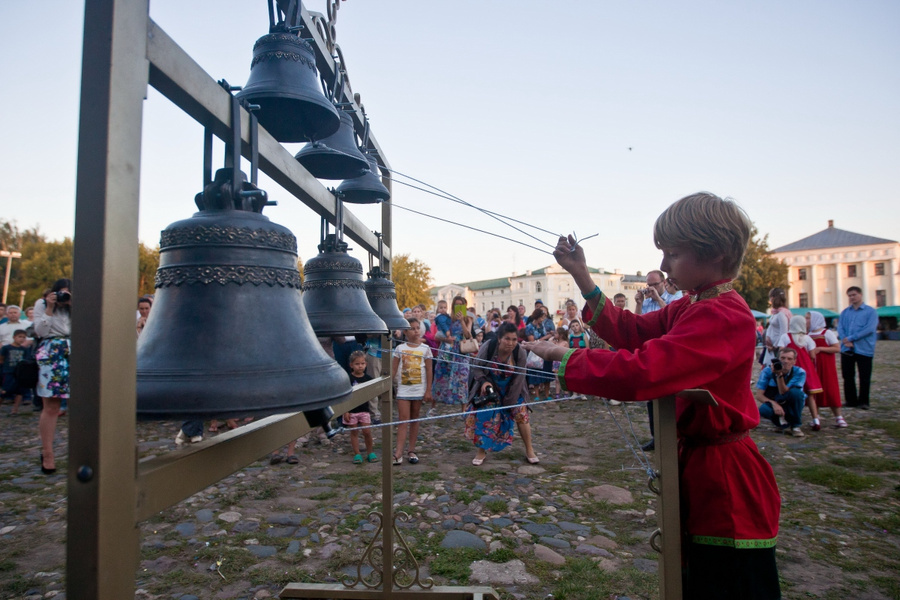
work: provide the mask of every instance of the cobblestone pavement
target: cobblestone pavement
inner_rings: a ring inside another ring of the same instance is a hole
[[[540,465],[527,464],[520,440],[479,467],[472,466],[473,448],[464,438],[458,417],[425,424],[420,433],[420,463],[395,467],[394,503],[411,517],[398,526],[420,562],[422,579],[431,575],[437,584],[490,584],[506,598],[641,598],[657,597],[657,559],[646,540],[656,527],[656,500],[612,416],[624,423],[625,406],[607,407],[605,403],[576,400],[536,407],[531,418]],[[135,598],[275,598],[285,582],[334,582],[344,574],[352,574],[376,527],[365,515],[381,507],[381,464],[353,465],[346,435],[331,443],[298,447],[299,465],[270,465],[267,458],[251,465],[141,524],[141,561],[135,575]],[[785,598],[900,598],[900,485],[900,422],[897,395],[900,384],[900,342],[878,342],[871,411],[846,410],[850,428],[836,430],[826,414],[823,429],[800,438],[778,435],[762,424],[752,435],[775,470],[784,500],[778,554]],[[7,403],[0,411],[0,598],[65,598],[66,476],[42,476],[38,468],[37,412],[11,417]],[[170,423],[140,423],[137,443],[140,456],[178,451],[174,443],[176,426]],[[67,423],[62,417],[57,442],[60,473],[66,472]],[[648,435],[643,406],[627,408],[640,438]]]

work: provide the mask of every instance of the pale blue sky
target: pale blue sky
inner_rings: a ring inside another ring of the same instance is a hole
[[[736,198],[775,248],[819,231],[833,218],[838,228],[891,239],[899,239],[900,136],[900,3],[892,1],[599,2],[352,0],[341,5],[337,29],[354,91],[361,93],[375,133],[393,167],[442,188],[482,208],[505,213],[556,232],[601,233],[585,244],[590,265],[629,272],[656,268],[660,255],[652,244],[651,227],[658,213],[678,197],[702,189]],[[72,236],[83,4],[65,0],[40,3],[57,11],[51,18],[34,3],[18,0],[0,7],[0,72],[6,93],[0,97],[5,142],[0,148],[4,192],[2,216],[55,237]],[[189,216],[201,181],[202,129],[151,89],[145,102],[140,238],[152,246],[167,223]],[[152,0],[150,15],[216,79],[224,77],[237,86],[246,82],[253,43],[268,27],[265,1]],[[407,252],[431,266],[436,284],[491,278],[550,265],[550,255],[396,210],[394,252]],[[295,231],[304,261],[317,254],[319,217],[265,179],[262,185],[279,204],[265,214]],[[523,239],[473,210],[397,185],[393,194],[397,204]],[[377,208],[349,207],[377,230]],[[304,2],[307,9],[324,12],[325,0]]]

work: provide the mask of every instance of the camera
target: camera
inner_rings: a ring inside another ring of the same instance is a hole
[[[57,293],[57,302],[61,303],[65,303],[70,302],[72,297],[70,292],[65,291],[61,291]]]
[[[781,371],[783,369],[783,365],[780,360],[776,359],[773,359],[771,364],[773,372],[777,371]]]
[[[472,401],[473,406],[476,410],[498,401],[499,397],[492,385],[488,384],[483,395],[478,395],[473,398]]]

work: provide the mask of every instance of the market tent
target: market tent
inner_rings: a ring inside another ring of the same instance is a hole
[[[789,310],[795,315],[800,315],[802,316],[811,311],[815,311],[821,313],[826,319],[830,318],[839,317],[839,313],[833,311],[828,309],[820,308],[816,308],[804,307],[802,308],[790,308]]]
[[[768,319],[770,315],[766,314],[766,313],[751,309],[751,313],[752,313],[755,319]]]
[[[889,317],[900,318],[900,306],[885,306],[883,307],[877,308],[877,315],[880,317]]]

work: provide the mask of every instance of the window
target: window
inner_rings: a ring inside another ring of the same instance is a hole
[[[885,273],[884,263],[882,262],[878,262],[880,263],[875,263],[874,267],[875,269],[875,276],[883,276]]]
[[[876,307],[882,307],[886,306],[886,290],[876,290]]]
[[[539,293],[542,291],[542,286],[540,282],[535,282],[535,291]]]
[[[798,280],[803,281],[807,280],[807,269],[803,268],[799,268],[801,269],[798,269]]]
[[[847,277],[850,278],[856,278],[857,276],[857,266],[855,265],[848,265],[847,268]]]
[[[502,311],[505,307],[504,306],[504,301],[501,301],[500,304],[500,308]]]
[[[799,306],[802,308],[808,308],[809,306],[809,295],[806,293],[800,293],[799,296]]]
[[[517,289],[523,289],[523,282],[519,281],[521,282],[517,282]]]

